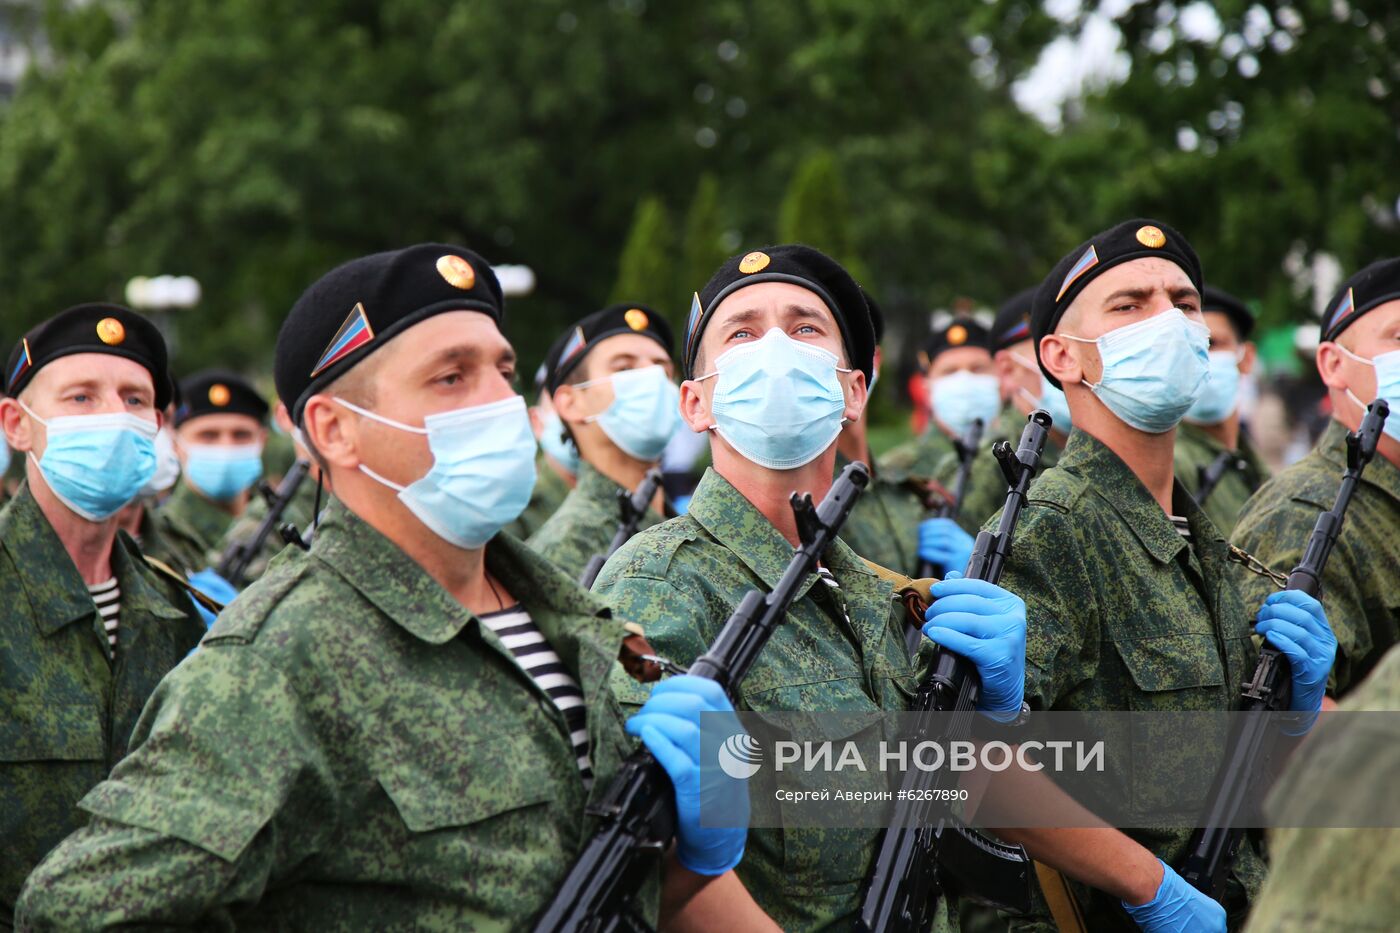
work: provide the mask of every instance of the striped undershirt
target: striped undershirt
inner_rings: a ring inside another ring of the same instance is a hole
[[[1168,517],[1179,534],[1189,542],[1192,537],[1188,519],[1182,516],[1170,515]]]
[[[817,571],[819,578],[826,586],[833,597],[833,608],[839,612],[846,625],[850,625],[849,615],[845,611],[840,598],[841,588],[839,583],[831,572],[824,567],[818,566]]]
[[[120,601],[121,594],[116,576],[107,581],[97,584],[89,584],[88,589],[102,619],[110,646],[114,651],[117,641],[117,632],[119,623]]]
[[[593,777],[583,695],[580,687],[528,614],[518,603],[499,611],[480,616],[482,622],[498,636],[520,665],[549,696],[564,716],[576,758],[576,763],[586,785],[591,785]]]

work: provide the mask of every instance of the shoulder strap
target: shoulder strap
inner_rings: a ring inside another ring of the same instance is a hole
[[[921,618],[923,610],[932,602],[931,587],[940,580],[933,578],[914,579],[866,559],[862,558],[867,567],[880,579],[892,584],[896,595],[913,611]]]
[[[1086,927],[1082,912],[1073,892],[1063,875],[1057,870],[1039,861],[1034,861],[1034,866],[1037,877],[1055,923],[1060,933],[1085,933]]]
[[[186,592],[199,604],[207,610],[217,615],[224,609],[224,605],[214,600],[196,588],[181,574],[165,563],[153,557],[142,554],[143,559],[146,565],[159,576]]]

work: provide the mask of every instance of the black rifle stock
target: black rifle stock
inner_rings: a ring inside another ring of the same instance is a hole
[[[880,931],[920,933],[930,928],[939,893],[949,888],[983,901],[1023,912],[1030,908],[1030,861],[1023,848],[995,841],[957,822],[935,798],[953,779],[947,771],[906,770],[893,817],[884,833],[875,864],[866,884],[856,929],[865,933]],[[993,448],[1010,487],[996,532],[980,531],[965,576],[997,583],[1005,564],[1030,483],[1038,467],[1052,419],[1046,412],[1033,410],[1014,454],[1005,440]],[[911,711],[924,713],[915,729],[914,742],[966,740],[972,732],[980,683],[973,664],[940,646],[924,681],[919,686]],[[946,730],[936,730],[935,714],[952,714]]]
[[[1253,795],[1251,791],[1257,780],[1268,773],[1274,745],[1274,724],[1267,715],[1238,716],[1227,759],[1215,776],[1202,826],[1194,831],[1180,873],[1185,880],[1202,893],[1219,900],[1245,831],[1237,825]],[[1389,410],[1385,400],[1372,401],[1357,431],[1347,435],[1347,463],[1333,508],[1319,515],[1300,563],[1287,578],[1287,588],[1317,597],[1324,568],[1342,529],[1345,513],[1366,465],[1372,459]],[[1256,714],[1287,711],[1291,697],[1291,668],[1283,653],[1264,643],[1251,679],[1242,686],[1240,712]]]
[[[646,473],[638,487],[632,493],[618,492],[618,499],[620,517],[618,527],[605,553],[592,556],[578,582],[585,589],[590,589],[610,556],[614,553],[636,533],[662,481],[661,470],[653,468]]]
[[[936,511],[934,517],[957,519],[964,501],[971,471],[984,429],[984,422],[980,419],[974,419],[963,436],[954,442],[959,464],[950,498],[944,501]],[[906,628],[906,645],[911,655],[917,653],[922,637],[921,631],[916,627]],[[918,577],[927,579],[936,576],[938,571],[931,562],[921,560],[918,567]]]
[[[1216,487],[1230,469],[1243,470],[1245,465],[1239,455],[1231,451],[1222,451],[1211,463],[1198,469],[1198,487],[1194,499],[1198,506],[1203,507]]]
[[[222,555],[218,565],[215,569],[220,576],[239,590],[245,585],[248,567],[261,551],[266,541],[273,531],[277,529],[284,513],[309,472],[309,462],[298,459],[283,477],[268,503],[268,511],[252,535],[243,540],[231,542]],[[294,538],[284,533],[290,543]]]
[[[645,855],[663,853],[675,834],[674,792],[668,775],[644,747],[627,758],[605,793],[586,812],[603,820],[600,828],[587,843],[557,893],[533,928],[538,933],[605,933],[616,929],[642,929],[628,907],[647,870]],[[718,681],[732,697],[776,627],[782,623],[803,582],[816,571],[820,557],[831,544],[869,480],[868,467],[856,461],[846,467],[818,506],[814,506],[810,495],[792,494],[791,500],[801,543],[774,590],[766,594],[756,588],[745,595],[709,649],[689,667],[689,673]]]

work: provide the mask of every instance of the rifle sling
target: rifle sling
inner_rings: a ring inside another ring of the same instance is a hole
[[[224,605],[214,600],[196,588],[181,574],[165,563],[148,555],[142,555],[144,561],[149,568],[163,578],[185,591],[198,603],[207,610],[217,615],[224,609]]]
[[[1085,933],[1086,927],[1082,912],[1073,891],[1064,877],[1059,871],[1039,861],[1033,861],[1035,872],[1055,923],[1060,933]]]

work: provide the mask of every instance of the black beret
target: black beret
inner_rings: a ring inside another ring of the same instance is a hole
[[[1032,287],[1021,291],[1004,302],[997,311],[991,330],[991,349],[994,353],[1031,338],[1030,319],[1036,288]]]
[[[921,352],[921,363],[926,369],[943,352],[964,347],[979,347],[990,351],[990,333],[986,328],[971,317],[959,315],[929,335]]]
[[[644,305],[623,303],[613,305],[592,313],[573,324],[552,344],[545,365],[545,384],[551,393],[559,387],[586,357],[593,346],[610,337],[628,334],[637,334],[651,338],[665,349],[668,355],[673,354],[673,336],[669,324],[657,313]]]
[[[885,330],[885,321],[882,309],[867,289],[862,289],[871,320],[874,337],[877,345],[882,342]]]
[[[1333,341],[1350,325],[1368,311],[1388,302],[1400,299],[1400,258],[1391,258],[1372,263],[1346,280],[1328,305],[1322,319],[1320,341]]]
[[[1240,340],[1247,340],[1254,329],[1255,321],[1253,313],[1243,301],[1223,290],[1206,284],[1202,296],[1202,312],[1221,312],[1228,317]]]
[[[1037,289],[1032,309],[1031,326],[1037,361],[1040,362],[1040,340],[1054,331],[1064,313],[1086,286],[1097,277],[1117,265],[1141,258],[1165,258],[1183,269],[1198,292],[1204,289],[1199,259],[1186,238],[1173,228],[1159,221],[1139,218],[1126,221],[1096,235],[1078,246],[1059,261]],[[1048,379],[1058,388],[1062,387],[1054,376],[1045,371]]]
[[[127,358],[141,365],[151,373],[154,387],[156,408],[163,409],[169,404],[173,390],[168,368],[167,348],[161,332],[146,318],[124,307],[100,302],[72,307],[34,327],[19,340],[9,355],[5,371],[5,393],[16,397],[43,366],[61,357],[82,353],[103,353]]]
[[[228,370],[211,369],[198,372],[181,381],[178,386],[181,400],[177,407],[174,422],[176,427],[200,416],[214,414],[232,414],[247,415],[266,425],[269,408],[268,403],[246,379]]]
[[[834,316],[844,342],[850,364],[864,373],[868,383],[873,371],[873,359],[876,340],[869,310],[860,287],[841,265],[815,248],[792,244],[765,247],[729,258],[694,298],[686,327],[683,364],[686,376],[691,377],[701,335],[716,307],[731,294],[745,287],[766,282],[779,282],[793,284],[810,291],[820,298]]]
[[[279,333],[276,346],[275,378],[278,395],[288,403],[293,423],[299,424],[306,400],[378,349],[400,332],[437,314],[462,310],[480,311],[500,324],[504,315],[503,295],[493,270],[483,258],[465,248],[441,244],[423,244],[355,259],[331,270],[307,289],[294,305]]]

